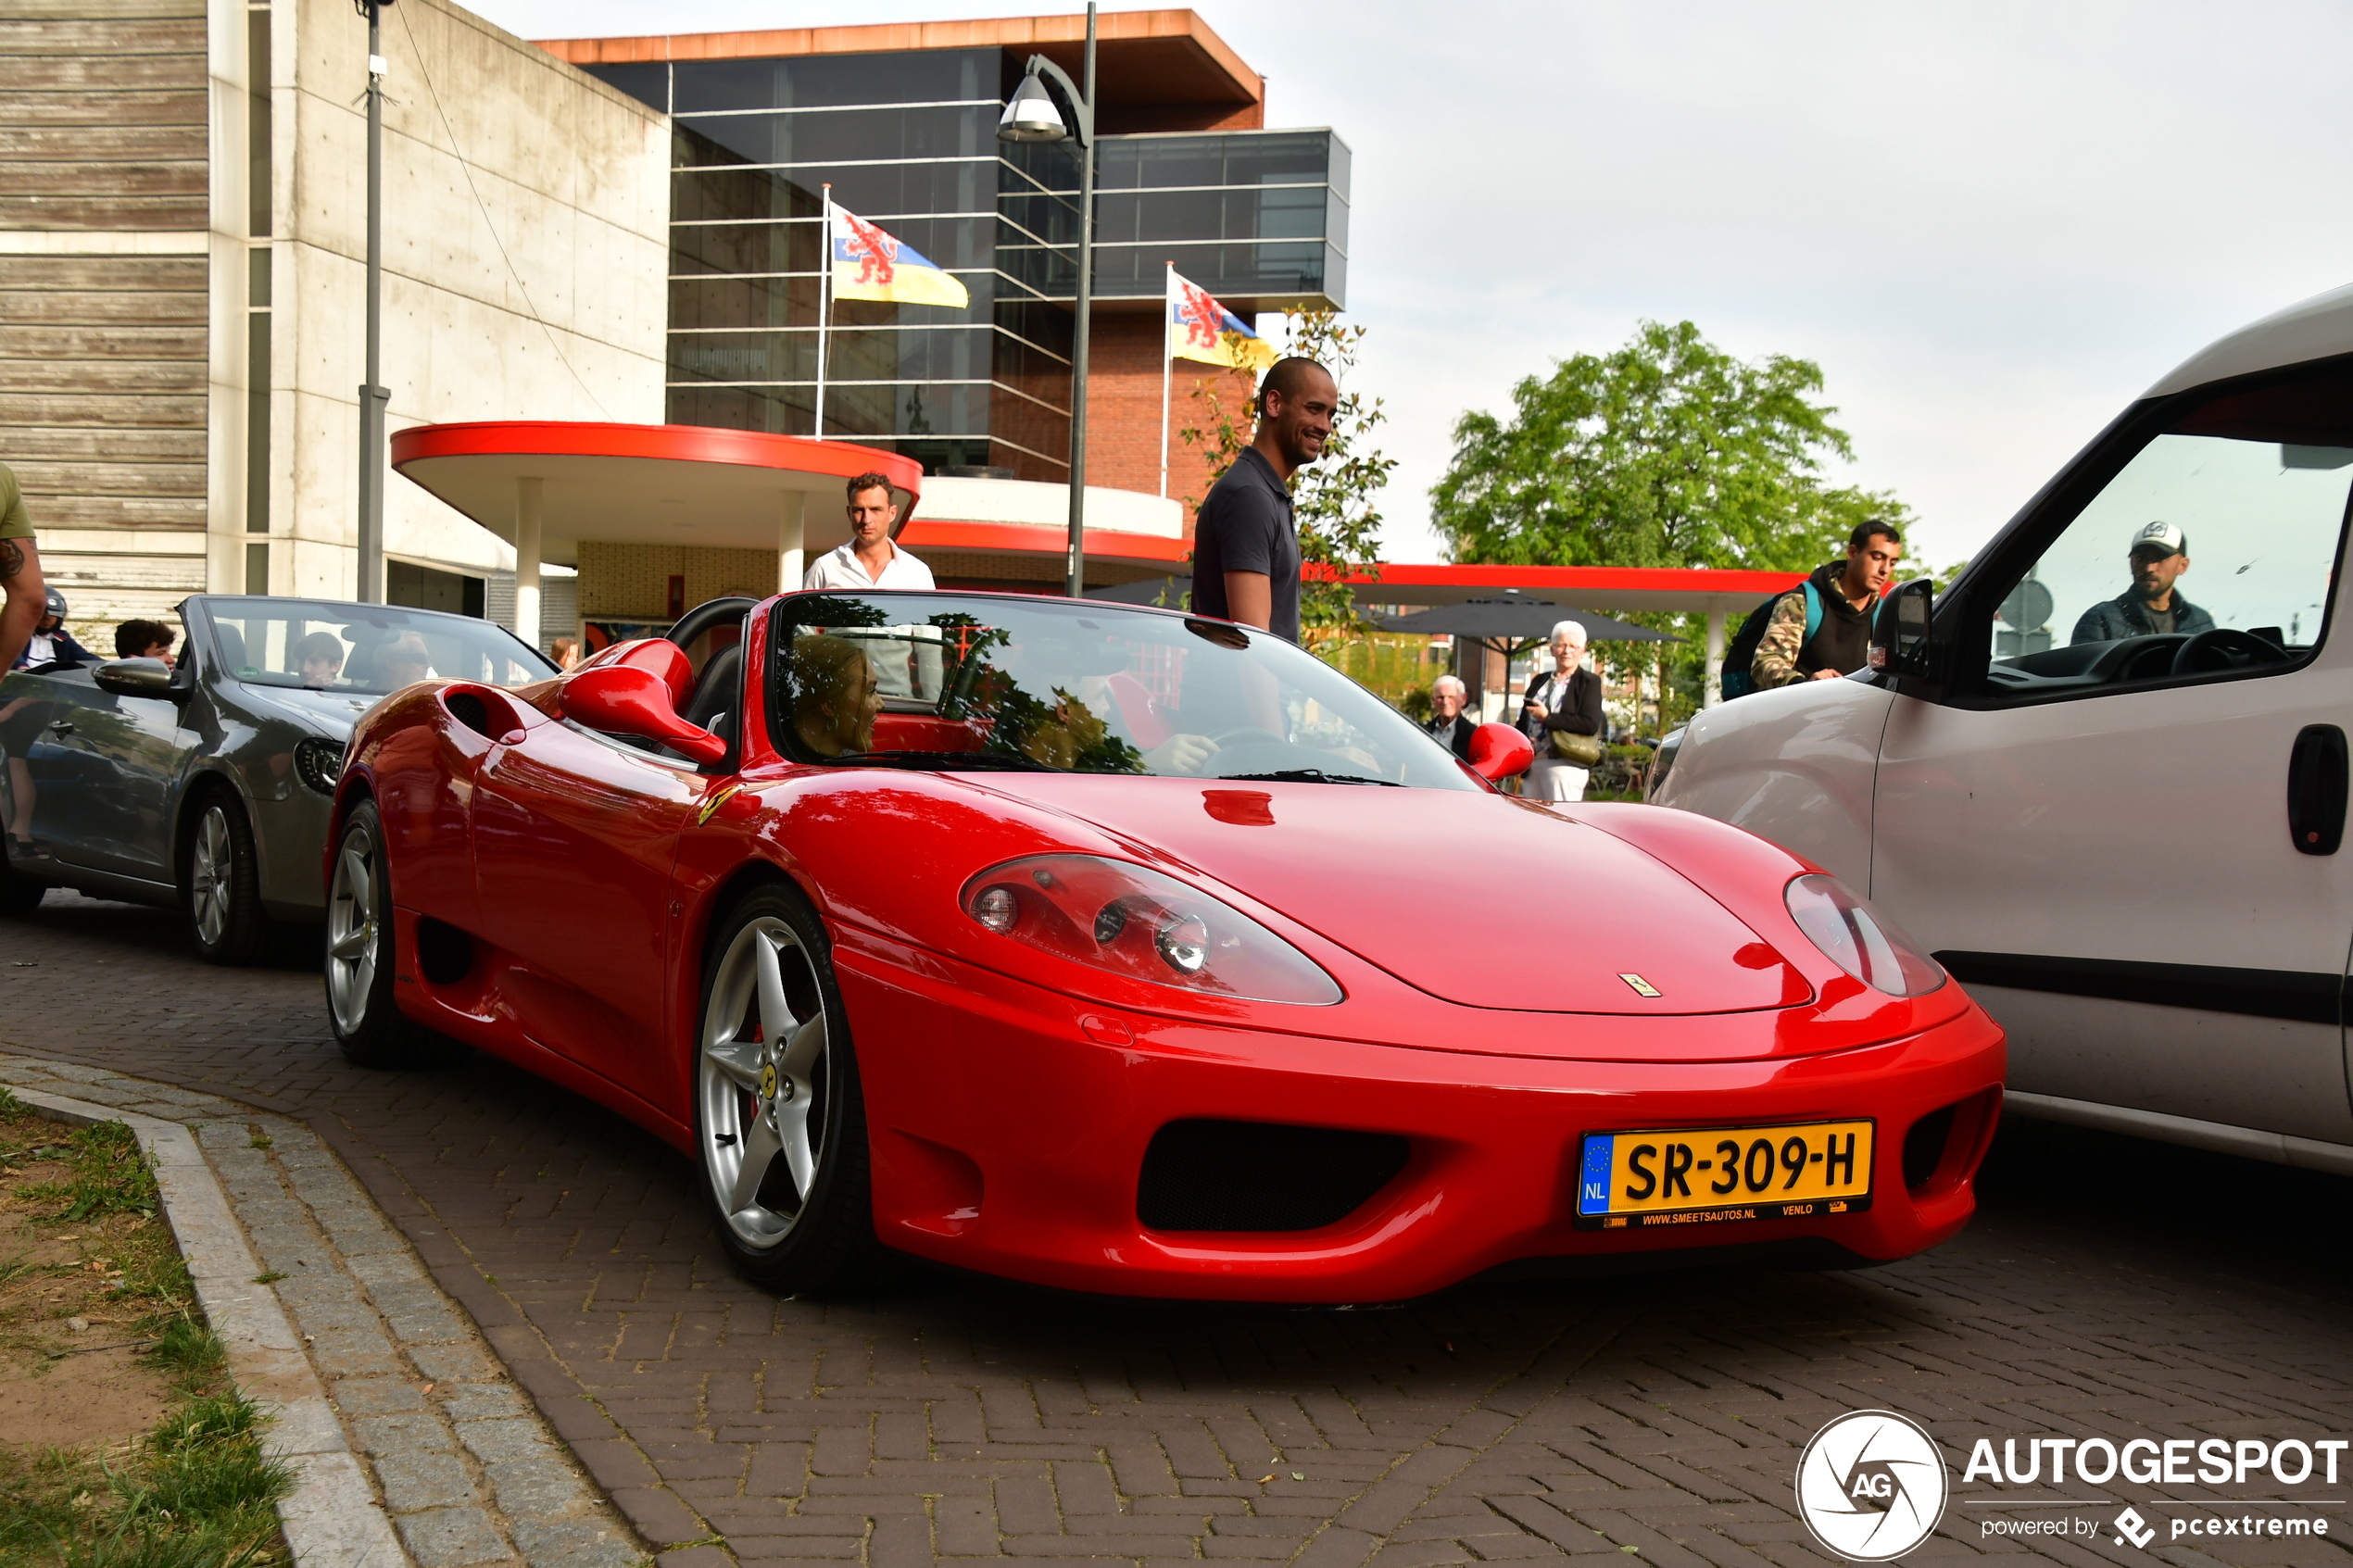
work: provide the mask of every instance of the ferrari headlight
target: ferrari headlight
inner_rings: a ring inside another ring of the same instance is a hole
[[[1786,905],[1796,924],[1823,952],[1847,972],[1880,991],[1897,997],[1919,996],[1938,990],[1947,980],[1946,972],[1883,916],[1833,877],[1811,873],[1793,880],[1785,891]]]
[[[316,735],[297,740],[293,752],[296,772],[304,784],[321,794],[332,796],[336,789],[345,759],[346,746]]]
[[[1325,1006],[1342,999],[1339,985],[1309,958],[1260,923],[1213,897],[1140,865],[1089,856],[1045,855],[1007,862],[971,880],[962,901],[970,917],[989,930],[1064,959],[1135,981],[1239,999]]]

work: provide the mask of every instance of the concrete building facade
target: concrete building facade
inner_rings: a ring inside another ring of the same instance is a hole
[[[22,482],[50,577],[73,598],[78,626],[168,612],[187,592],[254,590],[348,597],[356,577],[357,401],[363,349],[366,26],[346,0],[17,0],[0,19],[0,451]],[[535,409],[559,418],[661,418],[669,132],[665,116],[440,0],[404,0],[386,13],[384,372],[393,427]],[[485,584],[513,564],[500,542],[414,486],[387,488],[386,553],[434,593],[460,576]]]

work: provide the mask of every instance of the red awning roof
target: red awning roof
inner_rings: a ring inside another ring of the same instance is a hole
[[[1806,572],[1718,569],[1512,566],[1382,563],[1373,572],[1349,578],[1359,604],[1447,605],[1496,596],[1513,589],[1526,596],[1585,609],[1745,614],[1762,601],[1804,581]]]

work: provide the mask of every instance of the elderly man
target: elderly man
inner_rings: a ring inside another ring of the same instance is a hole
[[[1450,673],[1438,677],[1431,689],[1432,718],[1423,726],[1431,736],[1463,760],[1469,761],[1469,739],[1478,726],[1464,712],[1467,698],[1466,687],[1460,679]]]
[[[391,691],[434,676],[429,652],[422,635],[412,630],[403,632],[376,655],[377,682],[386,690]]]
[[[1588,765],[1558,756],[1552,741],[1554,734],[1598,738],[1604,731],[1600,679],[1595,671],[1583,668],[1588,635],[1580,623],[1567,620],[1553,626],[1549,646],[1555,667],[1552,672],[1539,671],[1529,681],[1518,725],[1536,746],[1536,756],[1528,774],[1524,794],[1532,799],[1581,801],[1588,778]]]

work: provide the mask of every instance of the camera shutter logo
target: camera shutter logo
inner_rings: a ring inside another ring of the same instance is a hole
[[[1935,1529],[1949,1498],[1949,1476],[1941,1450],[1924,1429],[1906,1417],[1883,1410],[1851,1412],[1829,1423],[1811,1438],[1797,1465],[1796,1494],[1800,1515],[1819,1543],[1848,1561],[1876,1562],[1898,1558],[1919,1545]]]

